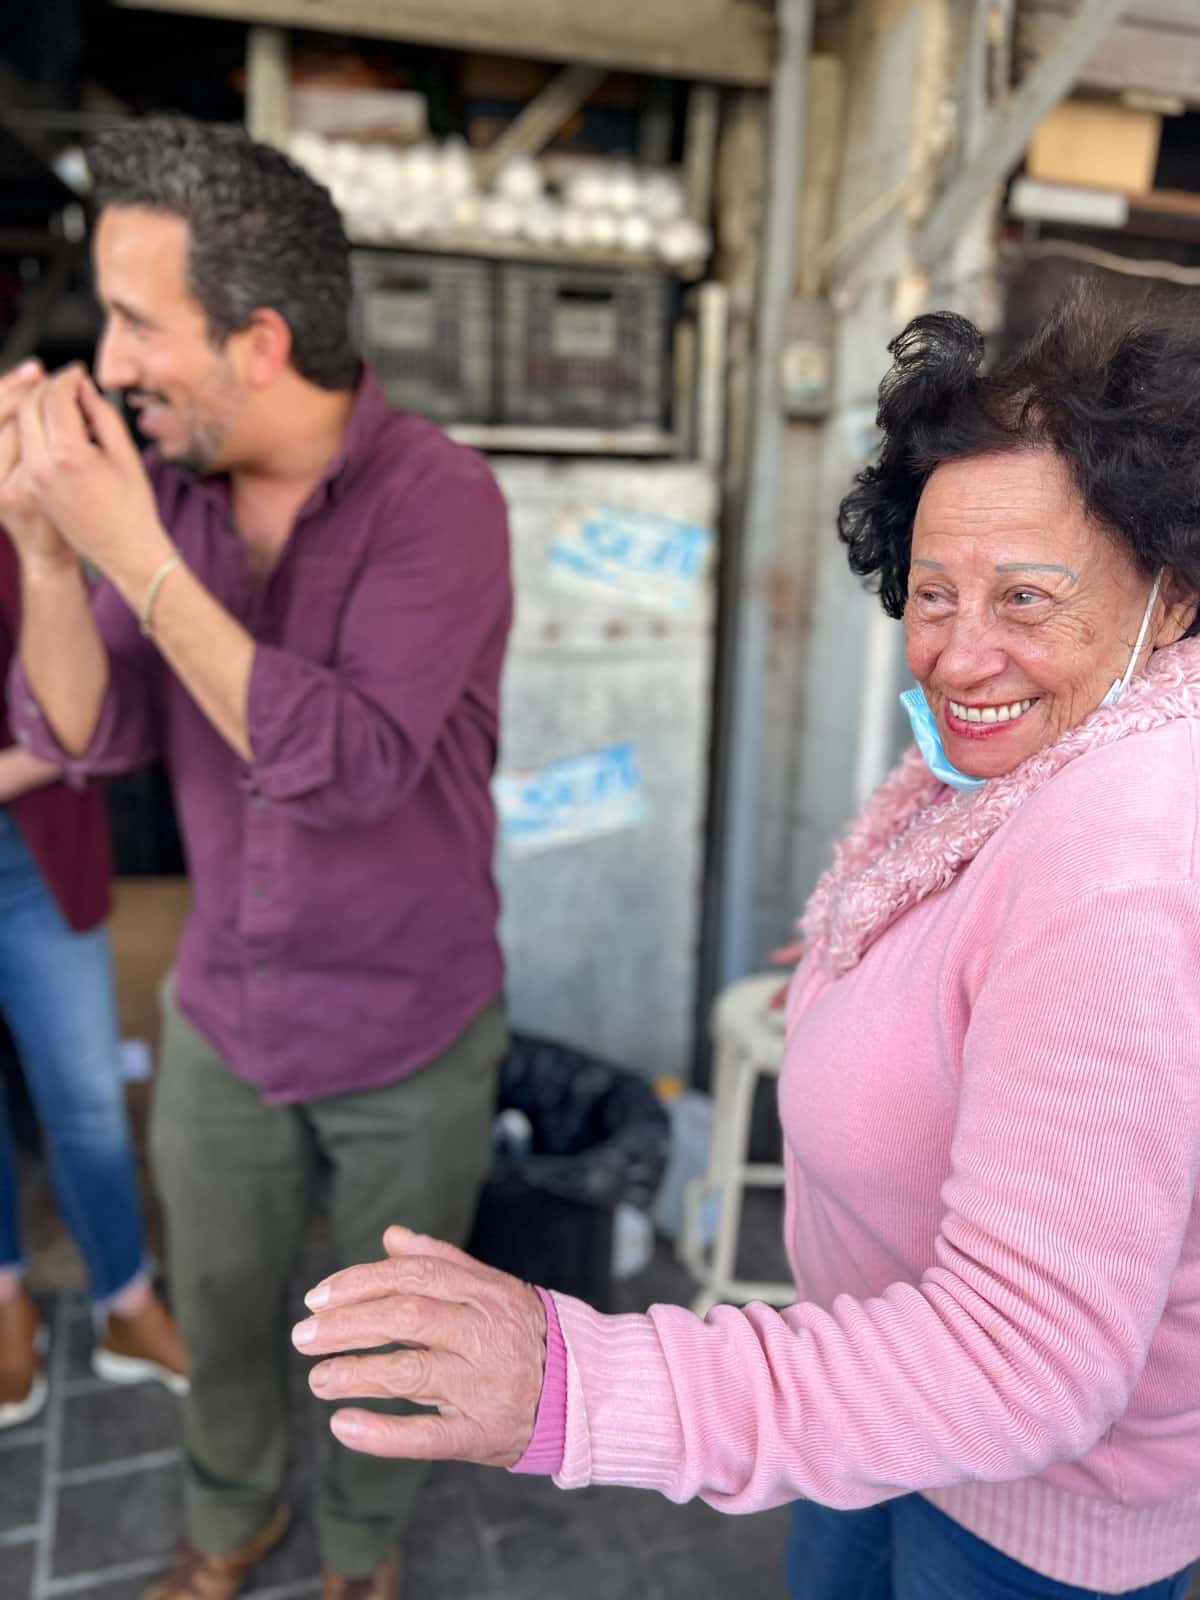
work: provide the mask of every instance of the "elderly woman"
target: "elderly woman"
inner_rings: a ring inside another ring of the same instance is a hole
[[[296,1344],[318,1356],[311,1386],[324,1399],[404,1395],[439,1412],[401,1419],[339,1408],[330,1426],[346,1445],[381,1454],[457,1457],[553,1474],[559,1486],[624,1483],[742,1513],[797,1500],[788,1582],[796,1600],[1183,1595],[1200,1546],[1200,645],[1200,333],[1074,298],[1016,358],[985,374],[977,330],[951,314],[920,317],[896,340],[880,398],[881,454],[842,505],[839,524],[855,572],[876,577],[887,613],[903,620],[918,742],[848,833],[803,919],[807,953],[792,983],[780,1100],[789,1182],[786,1228],[798,1299],[788,1310],[717,1308],[703,1321],[676,1306],[615,1318],[507,1279],[434,1242],[392,1229],[385,1262],[339,1274],[313,1289]],[[416,1348],[375,1355],[337,1355],[396,1342]]]

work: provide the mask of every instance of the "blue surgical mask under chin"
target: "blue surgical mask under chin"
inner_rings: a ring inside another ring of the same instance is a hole
[[[940,781],[958,789],[969,791],[980,787],[986,780],[964,774],[952,765],[945,753],[934,715],[920,685],[900,694],[900,702],[908,715],[915,740],[928,768]]]
[[[915,740],[928,768],[940,781],[960,790],[972,792],[988,780],[966,775],[953,766],[946,755],[934,715],[920,686],[916,686],[900,694],[899,699],[909,718]],[[1138,636],[1124,676],[1116,679],[1100,704],[1100,708],[1115,704],[1124,693],[1141,652],[1153,609],[1160,591],[1163,572],[1160,567],[1147,603]]]

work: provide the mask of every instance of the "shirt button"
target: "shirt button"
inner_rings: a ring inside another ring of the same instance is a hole
[[[268,974],[270,969],[268,963],[260,961],[255,964],[254,970],[256,975],[260,977],[264,977]]]
[[[264,796],[260,794],[255,794],[253,798],[253,805],[254,809],[259,810],[265,809],[267,802]]]

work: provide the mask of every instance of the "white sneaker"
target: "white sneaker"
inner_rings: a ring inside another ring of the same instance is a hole
[[[134,1384],[156,1380],[177,1396],[185,1396],[189,1390],[187,1353],[175,1322],[161,1301],[152,1296],[141,1309],[129,1316],[109,1313],[103,1336],[95,1345],[92,1356],[92,1370],[104,1380],[119,1384]]]

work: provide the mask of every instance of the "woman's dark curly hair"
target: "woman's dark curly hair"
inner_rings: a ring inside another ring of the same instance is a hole
[[[873,578],[886,613],[898,619],[904,614],[914,521],[920,496],[932,472],[942,463],[987,452],[1050,448],[1063,459],[1090,518],[1122,542],[1147,576],[1166,566],[1186,594],[1200,594],[1200,324],[1176,311],[1148,305],[1137,311],[1085,284],[1065,294],[1036,336],[993,371],[983,372],[984,340],[972,323],[950,312],[917,316],[889,346],[894,363],[880,386],[877,422],[884,436],[878,459],[862,471],[838,510],[838,530],[854,573]],[[1200,634],[1200,611],[1187,633]]]

